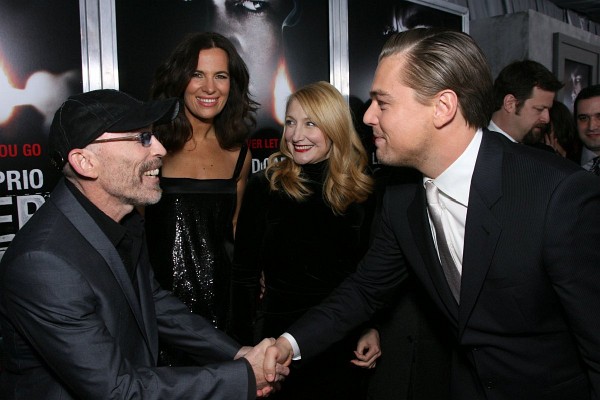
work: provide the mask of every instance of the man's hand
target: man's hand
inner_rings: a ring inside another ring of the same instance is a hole
[[[267,382],[277,382],[284,378],[282,375],[287,376],[287,374],[281,374],[277,368],[284,367],[289,374],[289,368],[286,368],[290,365],[293,355],[293,349],[290,343],[287,339],[280,337],[274,344],[267,348],[264,358],[264,371]]]
[[[263,368],[265,361],[265,351],[271,346],[275,344],[275,338],[268,338],[263,340],[253,348],[243,354],[243,357],[247,359],[253,369],[256,381],[257,389],[257,397],[266,397],[270,393],[276,389],[275,385],[276,381],[266,381]],[[280,364],[278,365],[274,365],[274,370],[276,370],[279,377],[278,381],[284,380],[282,379],[289,374],[289,368]],[[242,348],[238,354],[246,350],[246,348]]]
[[[354,352],[357,359],[351,360],[353,364],[361,367],[371,369],[376,366],[376,361],[381,355],[379,331],[371,328],[362,335],[357,344],[357,348]]]
[[[242,346],[236,355],[235,354],[234,360],[236,360],[242,357],[254,348],[251,346],[243,346],[243,348]]]

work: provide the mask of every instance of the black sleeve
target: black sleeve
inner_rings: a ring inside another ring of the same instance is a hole
[[[231,290],[231,314],[229,324],[229,332],[237,340],[244,345],[254,345],[253,324],[259,303],[260,287],[260,280],[262,269],[260,258],[264,240],[266,221],[266,213],[269,190],[268,183],[263,173],[259,172],[251,177],[245,192],[237,222],[232,271]]]

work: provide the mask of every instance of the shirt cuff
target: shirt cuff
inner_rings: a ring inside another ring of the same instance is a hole
[[[281,336],[288,340],[292,347],[293,351],[293,355],[292,360],[297,360],[301,359],[301,355],[299,347],[297,342],[294,337],[290,334],[286,332],[284,332]]]

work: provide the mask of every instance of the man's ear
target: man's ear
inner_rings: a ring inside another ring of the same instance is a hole
[[[516,110],[518,103],[518,101],[515,96],[511,94],[507,94],[504,98],[503,103],[503,107],[507,113],[514,113]]]
[[[434,126],[437,128],[442,128],[454,119],[458,110],[458,99],[456,93],[451,90],[444,90],[437,94],[434,100]]]
[[[99,161],[96,154],[86,149],[74,149],[69,152],[68,157],[68,161],[71,166],[76,173],[82,176],[87,178],[94,179],[98,176],[97,168]]]

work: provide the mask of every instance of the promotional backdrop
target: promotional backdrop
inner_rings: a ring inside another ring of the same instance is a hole
[[[147,99],[154,71],[186,34],[199,31],[216,31],[230,38],[249,67],[252,95],[261,105],[257,118],[258,125],[248,143],[253,155],[252,173],[265,168],[268,156],[278,150],[287,96],[296,89],[308,83],[323,80],[335,83],[348,99],[356,117],[357,128],[369,152],[372,164],[377,164],[372,144],[371,129],[362,124],[362,115],[369,103],[369,89],[381,48],[390,33],[418,26],[444,26],[468,32],[468,9],[450,3],[434,0],[376,0],[367,2],[359,0],[283,0],[257,1],[207,0],[117,0],[79,1],[69,0],[1,0],[0,5],[0,258],[17,231],[41,205],[60,175],[50,166],[47,155],[47,134],[54,112],[69,95],[89,89],[116,87],[141,99]]]
[[[55,111],[70,94],[82,91],[81,75],[81,51],[79,2],[71,0],[3,0],[0,4],[0,258],[18,230],[43,203],[45,198],[57,181],[59,173],[50,166],[47,155],[48,130]]]
[[[169,1],[165,0],[116,0],[117,42],[119,66],[119,89],[141,98],[147,98],[154,71],[185,35],[192,32],[213,31],[227,36],[234,44],[249,68],[251,85],[250,90],[253,98],[262,105],[256,117],[258,124],[249,142],[253,157],[252,172],[264,169],[267,156],[279,149],[279,141],[282,131],[285,102],[288,95],[297,88],[305,84],[321,80],[329,81],[329,5],[327,1],[317,0],[274,0],[267,2],[212,0]]]

